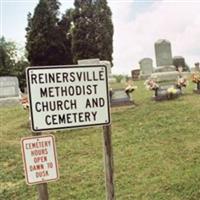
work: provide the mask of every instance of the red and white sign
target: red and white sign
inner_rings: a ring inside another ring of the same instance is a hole
[[[21,143],[22,151],[22,155],[24,163],[24,165],[26,180],[27,184],[31,185],[32,184],[37,184],[57,180],[59,177],[58,172],[58,168],[56,154],[55,140],[53,135],[47,135],[43,136],[37,136],[22,138]]]

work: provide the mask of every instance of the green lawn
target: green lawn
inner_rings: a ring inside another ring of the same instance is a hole
[[[185,94],[179,98],[174,100],[161,102],[155,102],[151,100],[152,92],[145,90],[143,82],[135,82],[139,89],[133,93],[136,107],[125,107],[112,109],[112,136],[115,172],[115,187],[116,199],[121,200],[200,200],[200,96],[192,93],[193,83],[185,90]],[[54,133],[56,140],[58,158],[60,174],[60,180],[48,184],[50,199],[55,200],[100,200],[105,199],[104,171],[102,145],[102,130],[99,126],[98,128],[91,128],[58,132]],[[35,200],[37,195],[37,191],[35,186],[27,186],[24,177],[20,143],[20,138],[31,135],[28,123],[28,113],[19,106],[13,107],[0,108],[1,148],[0,177],[1,181],[0,188],[0,199],[5,200]]]

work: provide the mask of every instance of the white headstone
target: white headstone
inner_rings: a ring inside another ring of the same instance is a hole
[[[96,64],[100,64],[100,59],[98,58],[94,58],[96,59],[86,59],[78,60],[78,65],[89,65]]]
[[[19,83],[17,77],[7,76],[3,76],[1,77],[0,78],[0,98],[13,97],[18,97],[19,95]]]
[[[78,60],[78,64],[81,65],[85,65],[100,64],[105,65],[107,67],[108,77],[109,83],[111,82],[115,82],[117,81],[113,78],[111,70],[111,65],[110,61],[105,60],[101,60],[97,58],[93,59],[86,59]]]
[[[140,68],[141,74],[147,75],[151,75],[153,72],[153,62],[151,58],[142,58],[144,59],[140,60],[139,65],[140,63]]]

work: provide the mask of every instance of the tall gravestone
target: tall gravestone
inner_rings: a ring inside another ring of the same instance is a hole
[[[149,77],[150,77],[150,76],[153,72],[153,60],[150,58],[144,58],[139,61],[140,69],[140,79],[145,79]]]
[[[159,87],[156,93],[155,99],[158,100],[166,99],[166,98],[168,94],[167,92],[169,88],[174,88],[176,87],[178,78],[180,74],[179,73],[176,69],[176,68],[173,64],[172,56],[171,45],[169,41],[165,39],[161,39],[155,42],[155,55],[156,59],[157,67],[152,74],[150,78],[153,80],[155,80]],[[177,97],[180,93],[181,95],[181,90],[177,89],[177,93],[176,95]]]
[[[169,41],[165,39],[162,39],[158,40],[155,44],[155,51],[156,59],[156,63],[158,67],[161,66],[165,66],[172,65],[172,56],[171,45]]]

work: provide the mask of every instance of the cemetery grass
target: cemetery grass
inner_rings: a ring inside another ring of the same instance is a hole
[[[124,107],[112,109],[112,138],[114,157],[115,175],[115,189],[116,199],[123,200],[200,200],[200,195],[200,99],[198,95],[191,93],[194,86],[192,82],[185,91],[185,94],[176,100],[161,102],[155,102],[151,100],[152,92],[145,90],[142,80],[135,83],[139,88],[133,94],[136,105],[135,107]],[[60,177],[58,181],[49,183],[48,187],[50,199],[55,200],[100,200],[105,199],[105,196],[102,144],[102,128],[92,128],[54,132],[56,140]],[[35,186],[27,186],[25,183],[20,145],[20,138],[32,135],[28,123],[28,113],[19,106],[9,107],[0,108],[1,147],[0,156],[1,160],[0,165],[0,200],[32,200],[37,199],[37,191]]]

